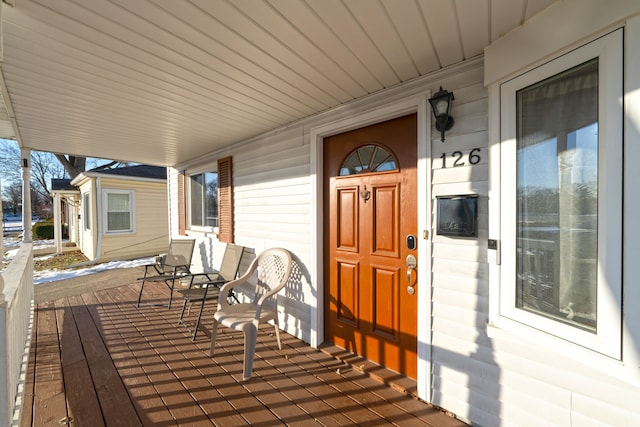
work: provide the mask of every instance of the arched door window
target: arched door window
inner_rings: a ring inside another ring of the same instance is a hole
[[[368,144],[357,148],[348,155],[340,168],[339,176],[346,176],[358,174],[393,171],[398,169],[396,160],[390,152],[382,146],[374,144]]]

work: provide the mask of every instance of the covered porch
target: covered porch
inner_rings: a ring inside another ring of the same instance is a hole
[[[170,309],[150,306],[135,308],[138,288],[135,278],[141,273],[136,269],[120,269],[53,283],[36,287],[34,321],[25,387],[18,401],[22,408],[21,426],[70,425],[115,426],[164,425],[290,425],[314,423],[321,425],[396,425],[459,426],[463,424],[416,398],[415,382],[328,347],[320,351],[287,334],[283,334],[283,350],[279,351],[270,326],[260,332],[253,379],[241,383],[243,346],[241,333],[220,333],[216,358],[210,358],[208,332],[200,333],[193,342],[188,332],[177,324],[180,303]],[[148,286],[147,299],[166,300],[168,288]],[[206,318],[210,319],[214,304],[209,303]]]

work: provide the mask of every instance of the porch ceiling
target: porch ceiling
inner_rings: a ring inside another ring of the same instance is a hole
[[[2,93],[7,109],[0,112],[0,138],[19,139],[21,146],[36,150],[131,161],[160,165],[176,165],[232,143],[281,126],[481,54],[485,46],[551,4],[556,0],[195,0],[4,0],[2,7],[3,58],[1,68],[5,84]]]

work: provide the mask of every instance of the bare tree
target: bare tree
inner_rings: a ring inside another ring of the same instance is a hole
[[[32,186],[33,190],[50,202],[51,198],[50,194],[51,192],[50,183],[52,178],[62,178],[65,176],[65,172],[62,166],[57,162],[55,157],[51,153],[39,152],[33,152],[31,156],[31,170]]]
[[[86,170],[86,164],[87,160],[86,157],[82,157],[69,155],[59,154],[55,154],[55,156],[62,165],[67,173],[72,180],[81,173]]]
[[[33,151],[31,155],[31,182],[33,206],[46,206],[52,201],[50,184],[52,178],[62,178],[69,177],[73,179],[87,170],[88,165],[95,170],[101,170],[128,165],[125,163],[102,159],[88,158],[79,156]],[[4,186],[2,191],[15,214],[21,200],[21,178],[20,163],[21,153],[16,141],[6,140],[0,140],[0,176],[3,182],[10,184]]]
[[[20,181],[14,181],[6,185],[3,186],[3,192],[5,196],[5,201],[8,205],[14,215],[18,214],[22,201],[22,185]]]
[[[14,181],[18,181],[21,179],[20,164],[20,151],[16,142],[7,140],[0,140],[0,178],[5,183],[9,183]]]
[[[69,155],[55,154],[55,156],[62,165],[71,179],[73,179],[86,170],[88,163],[99,163],[105,160],[107,163],[96,166],[93,169],[109,169],[109,168],[122,166],[128,164],[117,161],[112,161],[101,159],[96,159]]]

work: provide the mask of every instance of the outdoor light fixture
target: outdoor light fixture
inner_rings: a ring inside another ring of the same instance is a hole
[[[454,119],[450,116],[451,102],[455,99],[453,93],[445,90],[440,86],[440,90],[434,94],[432,98],[429,99],[436,121],[435,125],[437,130],[441,132],[441,141],[445,142],[445,131],[450,130],[454,123]]]

